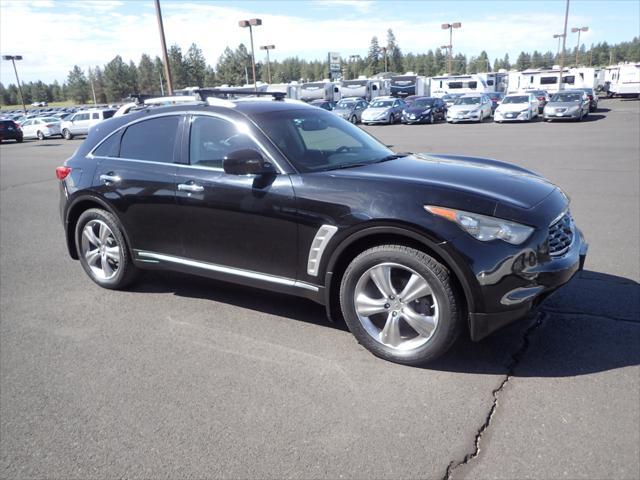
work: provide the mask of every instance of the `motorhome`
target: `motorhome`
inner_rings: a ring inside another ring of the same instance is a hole
[[[342,98],[353,97],[359,97],[364,99],[368,102],[379,96],[385,96],[389,94],[387,87],[386,89],[387,82],[381,79],[375,80],[363,78],[360,78],[356,80],[343,80],[340,85]]]
[[[461,93],[459,94],[480,93],[486,93],[496,91],[498,77],[497,74],[469,74],[465,75],[450,75],[431,77],[430,81],[431,85],[431,95],[435,97],[441,97],[446,94]]]
[[[307,102],[318,99],[321,99],[327,101],[339,101],[341,98],[341,91],[338,83],[327,81],[315,82],[303,83],[300,88],[300,100]]]
[[[296,82],[290,82],[292,83],[269,84],[266,89],[267,92],[281,92],[285,93],[286,97],[292,99],[300,100],[301,85]]]
[[[608,67],[605,69],[604,82],[604,89],[609,97],[615,95],[624,96],[640,96],[640,63],[628,63]]]
[[[426,77],[417,75],[412,72],[408,72],[403,75],[395,75],[390,77],[390,95],[396,97],[402,98],[413,95],[426,96],[430,96],[430,86],[429,79]]]
[[[530,89],[540,89],[545,90],[552,94],[559,90],[560,78],[560,67],[555,67],[550,69],[529,69],[519,72],[515,71],[509,72],[508,83],[508,93],[514,93]],[[597,88],[597,80],[596,69],[589,67],[581,67],[579,68],[564,68],[562,76],[562,89],[581,88]]]

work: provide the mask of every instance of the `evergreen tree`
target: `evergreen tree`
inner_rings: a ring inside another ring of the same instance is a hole
[[[152,61],[150,56],[146,54],[142,54],[138,67],[138,85],[140,93],[151,94],[155,92],[159,92],[158,83],[158,77],[154,69],[154,64]]]
[[[180,89],[187,87],[187,74],[181,48],[175,44],[169,48],[168,54],[168,58],[171,74],[173,90]]]
[[[205,85],[205,72],[207,67],[205,59],[201,49],[194,43],[192,43],[187,52],[185,60],[186,81],[189,86],[197,86],[201,87]]]
[[[107,101],[112,102],[118,102],[126,98],[131,94],[137,92],[131,91],[129,72],[128,66],[123,61],[121,57],[118,54],[115,58],[105,65],[104,70],[105,88]]]
[[[204,81],[203,86],[208,87],[212,87],[217,85],[217,81],[215,71],[211,66],[207,65],[206,69],[205,70]]]
[[[81,104],[86,103],[89,97],[89,85],[86,76],[79,66],[75,65],[68,75],[67,80],[67,91],[69,98],[76,102]]]
[[[158,93],[163,94],[163,92],[167,92],[167,84],[165,76],[164,68],[164,64],[160,57],[156,56],[154,60],[154,80],[157,87],[151,91],[160,92]]]
[[[531,67],[531,58],[530,54],[523,52],[521,52],[516,61],[515,69],[519,70],[523,70],[527,69]]]
[[[373,36],[371,40],[369,49],[367,57],[367,74],[371,76],[376,74],[380,72],[384,69],[383,65],[381,69],[380,63],[381,51],[377,36]]]
[[[405,73],[402,71],[403,67],[403,57],[400,49],[398,45],[394,34],[392,29],[388,29],[387,34],[387,55],[389,71],[400,73]]]

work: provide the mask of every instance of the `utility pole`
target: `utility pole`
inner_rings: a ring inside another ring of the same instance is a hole
[[[563,39],[562,44],[562,48],[560,62],[560,71],[559,86],[559,90],[563,90],[563,75],[565,55],[567,28],[569,9],[570,0],[566,0],[566,6],[564,22]]]
[[[452,51],[452,30],[455,28],[461,28],[461,22],[454,22],[452,23],[446,23],[441,25],[441,28],[445,30],[449,29],[450,35],[450,41],[448,47],[449,51],[448,74],[452,76],[452,56],[453,58]]]
[[[554,34],[553,36],[554,40],[556,38],[558,39],[557,50],[556,56],[554,61],[559,61],[560,49],[560,39],[563,38],[563,34]]]
[[[90,67],[88,69],[90,83],[91,85],[92,93],[94,104],[95,107],[97,104],[96,97],[93,80],[93,74]]]
[[[159,0],[155,0],[156,13],[160,35],[162,52],[163,53],[165,76],[167,81],[167,85],[168,95],[171,96],[173,95],[173,89],[172,80],[168,56],[167,51],[164,31],[161,10]]]
[[[27,111],[22,89],[18,75],[17,69],[15,63],[16,60],[20,61],[24,58],[20,55],[3,55],[3,60],[11,60],[12,62],[16,78],[17,84],[21,99],[24,113],[27,114]]]
[[[267,65],[268,83],[271,84],[271,75],[270,66],[269,51],[273,49],[275,49],[275,45],[265,45],[260,47],[261,50],[266,50],[267,61]]]

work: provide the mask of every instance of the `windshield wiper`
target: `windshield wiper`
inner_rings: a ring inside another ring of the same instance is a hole
[[[388,155],[380,159],[370,162],[366,162],[348,163],[342,164],[334,166],[326,170],[334,170],[352,168],[361,167],[374,164],[392,160],[405,157],[413,153],[407,152],[403,152],[401,153]]]
[[[400,153],[388,155],[382,158],[370,163],[379,163],[405,157],[413,154],[411,153],[413,152],[402,152]]]

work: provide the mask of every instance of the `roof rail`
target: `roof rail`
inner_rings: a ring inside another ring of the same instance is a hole
[[[190,92],[193,95],[199,96],[202,101],[206,101],[207,97],[215,97],[227,99],[239,96],[269,96],[276,100],[281,101],[285,99],[287,93],[281,92],[271,92],[257,91],[244,88],[242,89],[202,88],[201,88],[199,89],[195,89]]]

